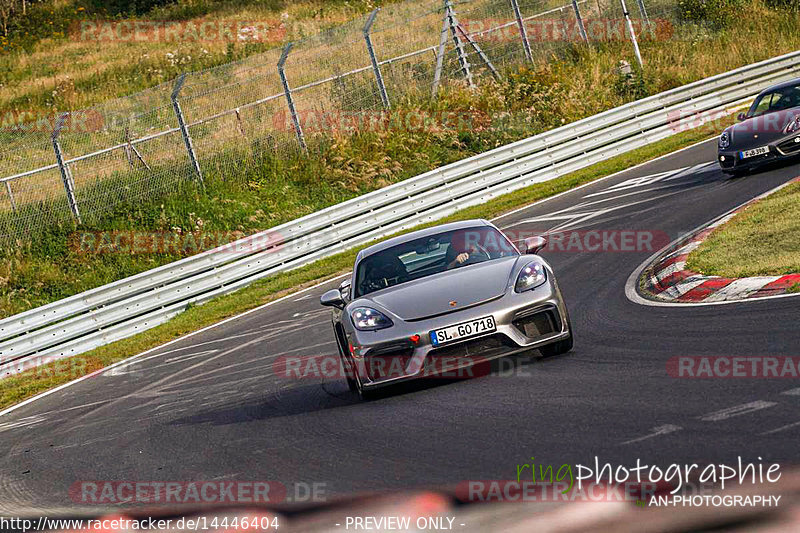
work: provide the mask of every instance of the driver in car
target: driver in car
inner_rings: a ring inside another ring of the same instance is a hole
[[[467,249],[455,250],[453,246],[451,245],[450,249],[453,250],[453,254],[457,254],[452,260],[447,263],[447,270],[451,269],[461,265],[467,262],[471,256],[478,253],[478,249],[476,245],[472,244]],[[451,255],[449,249],[448,251],[448,259]]]
[[[480,236],[478,235],[467,235],[466,232],[455,232],[452,237],[451,242],[446,254],[447,270],[460,266],[468,262],[471,257],[475,257],[483,251],[476,242]]]

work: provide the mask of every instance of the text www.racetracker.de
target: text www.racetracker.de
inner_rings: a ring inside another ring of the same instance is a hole
[[[170,530],[193,531],[204,531],[248,529],[253,531],[264,530],[277,530],[280,525],[277,517],[272,515],[246,515],[244,516],[201,516],[192,518],[166,519],[145,518],[139,519],[124,517],[89,519],[60,519],[44,517],[32,518],[14,518],[0,517],[0,531],[16,531],[24,533],[35,531],[110,531],[165,531]]]

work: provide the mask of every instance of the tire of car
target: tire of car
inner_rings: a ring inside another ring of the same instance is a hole
[[[574,340],[572,331],[571,320],[567,314],[567,328],[570,333],[569,337],[551,344],[540,347],[539,350],[543,357],[550,357],[563,354],[568,352],[573,348]]]
[[[381,394],[380,389],[376,390],[367,389],[363,389],[357,381],[355,384],[356,388],[356,392],[358,393],[360,400],[365,401],[380,398]]]
[[[347,357],[345,352],[346,346],[336,326],[334,326],[334,335],[335,337],[341,364],[346,380],[350,392],[358,392],[358,386],[354,378],[354,369],[348,362],[346,358]]]
[[[749,172],[746,170],[723,170],[722,172],[727,175],[733,178],[741,177],[746,175]]]
[[[539,350],[543,357],[550,357],[566,353],[570,351],[573,347],[573,337],[571,333],[569,337],[555,343],[540,347]]]
[[[353,369],[348,364],[343,355],[340,352],[340,359],[343,370],[345,374],[346,381],[350,392],[358,392],[358,386],[353,376]]]

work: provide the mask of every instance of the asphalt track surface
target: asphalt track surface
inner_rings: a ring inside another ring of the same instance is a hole
[[[290,487],[298,483],[323,483],[327,497],[383,489],[451,486],[466,480],[515,478],[517,464],[531,461],[546,465],[610,463],[632,467],[637,458],[648,464],[754,461],[797,464],[800,433],[800,384],[794,379],[680,379],[668,376],[666,361],[680,355],[797,356],[800,343],[800,298],[773,299],[720,306],[679,308],[642,306],[627,300],[624,289],[627,278],[655,249],[629,252],[543,252],[554,267],[572,317],[576,340],[574,351],[554,358],[520,358],[507,362],[492,375],[464,380],[442,379],[370,402],[360,402],[339,378],[290,379],[274,372],[278,358],[336,353],[327,309],[319,307],[319,295],[339,282],[331,282],[172,344],[0,416],[0,514],[76,508],[68,494],[69,487],[81,480],[172,481],[211,480],[278,481]],[[797,164],[733,180],[718,171],[714,162],[716,145],[712,140],[495,220],[502,229],[639,230],[665,233],[671,239],[800,174]]]

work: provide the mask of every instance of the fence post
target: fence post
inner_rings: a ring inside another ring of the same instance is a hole
[[[640,12],[642,16],[642,17],[647,24],[649,24],[649,18],[644,1],[645,0],[637,0]]]
[[[519,6],[518,0],[510,0],[514,11],[517,23],[520,33],[526,58],[529,62],[533,62],[532,54],[526,30]]]
[[[65,162],[59,140],[59,136],[69,113],[63,113],[58,118],[54,129],[52,133],[51,138],[62,180],[70,209],[78,224],[82,224],[82,221],[76,199],[74,182],[69,167]]]
[[[17,212],[17,207],[16,203],[11,186],[10,181],[6,180],[5,183],[6,190],[9,197],[13,212]]]
[[[573,7],[575,14],[580,33],[584,42],[588,43],[589,41],[588,37],[579,7],[578,0],[572,0]]]
[[[307,147],[299,120],[297,115],[289,85],[284,70],[284,66],[289,53],[294,43],[290,42],[286,44],[277,65],[288,106],[294,126],[298,141],[303,150],[307,150]]]
[[[363,32],[375,77],[379,90],[384,109],[390,109],[390,104],[379,64],[376,57],[372,43],[370,34],[371,28],[380,9],[381,8],[377,8],[371,12],[367,21],[363,29]]]
[[[436,64],[432,89],[432,96],[435,97],[439,87],[443,65],[443,61],[447,39],[448,25],[448,18],[446,15],[443,20],[442,30],[440,34],[440,42],[436,54]]]
[[[459,63],[462,71],[468,83],[471,88],[475,86],[473,80],[469,62],[464,47],[464,45],[457,29],[457,24],[454,11],[452,4],[452,0],[445,0],[445,14],[452,36],[458,56]]]
[[[491,62],[489,58],[483,51],[476,41],[474,39],[473,40],[456,18],[456,25],[464,40],[471,45],[474,50],[479,56],[490,70],[495,79],[500,80],[500,75],[499,73]]]
[[[643,62],[641,54],[632,22],[624,0],[620,0],[624,16],[626,20],[627,26],[633,46],[635,55],[641,69],[643,69]]]
[[[186,74],[184,73],[177,80],[171,96],[173,108],[177,118],[182,135],[191,163],[200,185],[204,187],[204,182],[202,174],[195,152],[193,145],[178,98],[178,96],[185,82]]]

